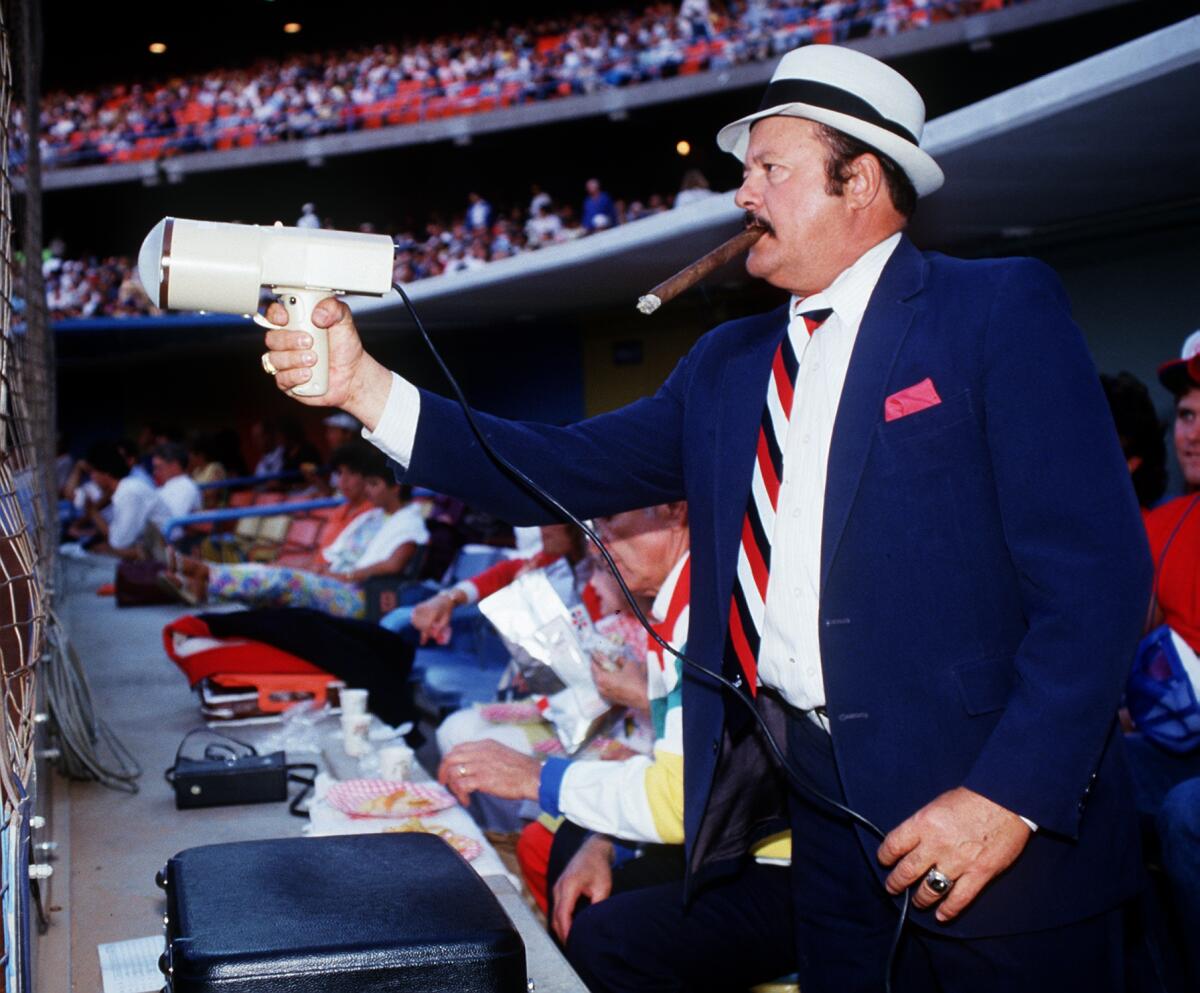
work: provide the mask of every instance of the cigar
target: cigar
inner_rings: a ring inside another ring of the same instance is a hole
[[[718,268],[738,255],[747,251],[767,230],[764,226],[752,224],[730,239],[656,286],[637,300],[637,310],[646,315],[653,314],[661,305],[668,302],[706,277]]]

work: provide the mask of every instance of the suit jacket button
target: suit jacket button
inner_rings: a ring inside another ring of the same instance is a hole
[[[719,755],[720,746],[719,739],[714,739],[712,742],[712,752],[714,756]]]

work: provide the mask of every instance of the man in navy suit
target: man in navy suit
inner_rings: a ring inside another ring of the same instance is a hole
[[[806,992],[881,989],[904,890],[914,906],[892,970],[895,990],[1116,990],[1122,988],[1121,907],[1140,885],[1136,828],[1114,716],[1147,601],[1151,571],[1138,511],[1098,379],[1056,277],[1031,259],[964,261],[919,252],[901,233],[916,200],[941,185],[941,170],[919,146],[925,107],[911,84],[877,60],[834,46],[810,46],[784,56],[758,112],[723,129],[718,141],[746,165],[737,201],[766,231],[747,259],[748,272],[792,293],[785,308],[717,327],[694,347],[655,396],[565,429],[479,418],[494,445],[582,517],[687,498],[692,532],[693,595],[689,653],[700,666],[736,681],[785,747],[796,778],[864,818],[859,823],[803,790],[787,788],[743,702],[695,668],[684,676],[686,878],[680,887],[619,908],[616,897],[581,914],[574,930],[595,939],[576,953],[591,984],[607,990],[703,988],[714,984],[646,964],[683,927],[696,956],[739,955],[736,907],[712,916],[705,900],[745,875],[749,847],[785,813],[793,833],[792,895],[800,986]],[[545,509],[490,462],[454,403],[412,386],[364,354],[345,305],[326,300],[312,319],[334,327],[330,393],[301,402],[342,405],[418,484],[461,496],[516,522],[545,519]],[[286,390],[308,379],[309,343],[301,332],[270,331],[265,338],[278,387]],[[690,909],[654,917],[669,896]]]

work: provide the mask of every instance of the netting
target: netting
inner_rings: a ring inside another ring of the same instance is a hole
[[[0,855],[3,859],[4,990],[24,989],[28,981],[28,963],[23,961],[28,931],[29,886],[26,854],[34,774],[35,736],[35,672],[44,653],[57,539],[53,358],[41,287],[40,177],[35,116],[17,103],[14,84],[14,48],[27,56],[32,49],[29,3],[0,2],[0,690],[3,696],[4,720],[0,741]],[[25,135],[27,163],[22,231],[15,225],[10,160],[22,118],[35,128]],[[33,74],[24,73],[24,99],[37,102]],[[13,45],[14,14],[22,30],[23,44]]]

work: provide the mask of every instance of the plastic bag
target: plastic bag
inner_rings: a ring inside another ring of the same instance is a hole
[[[597,692],[590,675],[590,655],[583,642],[593,637],[593,626],[585,607],[574,593],[573,574],[564,559],[544,569],[523,574],[506,587],[479,602],[480,610],[496,629],[512,655],[522,681],[537,698],[542,714],[552,723],[565,750],[573,754],[603,722],[611,707]],[[572,602],[565,602],[564,593]]]

